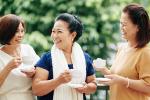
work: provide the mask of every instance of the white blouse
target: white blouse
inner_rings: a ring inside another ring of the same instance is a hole
[[[34,97],[31,90],[31,80],[32,82],[31,78],[26,77],[24,73],[21,72],[21,68],[24,67],[34,67],[34,64],[39,60],[39,56],[38,56],[30,45],[25,44],[21,44],[21,53],[22,61],[23,63],[18,67],[12,70],[9,74],[0,88],[0,100],[34,100]],[[13,57],[4,52],[0,50],[0,71],[4,68]],[[26,63],[28,62],[33,62],[31,63]]]

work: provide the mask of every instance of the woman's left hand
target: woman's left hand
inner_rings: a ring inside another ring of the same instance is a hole
[[[88,91],[88,86],[86,82],[85,84],[84,82],[83,87],[76,88],[77,91],[83,94],[84,92],[86,94]]]
[[[127,78],[114,74],[109,74],[111,75],[105,75],[105,77],[111,79],[111,80],[102,82],[100,83],[107,85],[120,84],[128,84],[126,82]]]
[[[35,74],[35,68],[34,68],[32,69],[30,70],[32,71],[20,71],[23,72],[28,78],[32,78]]]

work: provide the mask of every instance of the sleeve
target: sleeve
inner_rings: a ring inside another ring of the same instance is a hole
[[[145,48],[141,54],[139,61],[138,67],[137,70],[139,74],[139,79],[140,79],[144,80],[147,85],[150,85],[150,48],[146,49]]]
[[[36,53],[32,46],[28,45],[28,47],[30,51],[29,51],[31,56],[32,56],[34,60],[34,64],[36,64],[36,63],[39,59],[39,57]]]
[[[49,71],[50,69],[50,67],[52,67],[51,57],[49,51],[48,53],[44,53],[37,63],[36,64],[35,66],[38,67],[42,68]]]
[[[86,76],[94,75],[95,71],[92,64],[93,61],[91,57],[86,53],[83,54],[85,54],[86,66]]]

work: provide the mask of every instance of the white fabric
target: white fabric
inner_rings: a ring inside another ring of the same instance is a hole
[[[53,73],[54,79],[57,78],[60,74],[61,73],[65,71],[63,70],[69,69],[68,66],[67,62],[62,50],[58,49],[54,44],[51,51],[52,57]],[[82,73],[81,79],[82,81],[80,82],[85,82],[86,76],[86,64],[84,54],[79,44],[75,43],[74,44],[72,48],[72,52],[71,57],[73,64],[73,68],[76,69],[80,70]],[[54,93],[53,100],[83,100],[83,94],[82,94],[78,92],[74,89],[70,87],[66,84],[65,84],[58,86],[54,91]]]
[[[24,66],[26,65],[22,63],[19,67],[12,70],[9,74],[0,88],[0,100],[34,100],[34,96],[32,95],[31,86],[31,79],[26,77],[20,70],[21,67],[26,67],[28,66]],[[33,64],[32,65],[36,63],[39,58],[36,54],[32,47],[29,45],[25,44],[21,44],[21,57],[27,56],[28,57],[32,59],[33,60]],[[0,71],[2,71],[10,60],[12,59],[12,57],[6,53],[0,50]]]

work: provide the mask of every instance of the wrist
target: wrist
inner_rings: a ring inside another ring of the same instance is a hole
[[[128,77],[125,79],[127,80],[126,84],[126,88],[128,88],[130,84],[130,81]]]

